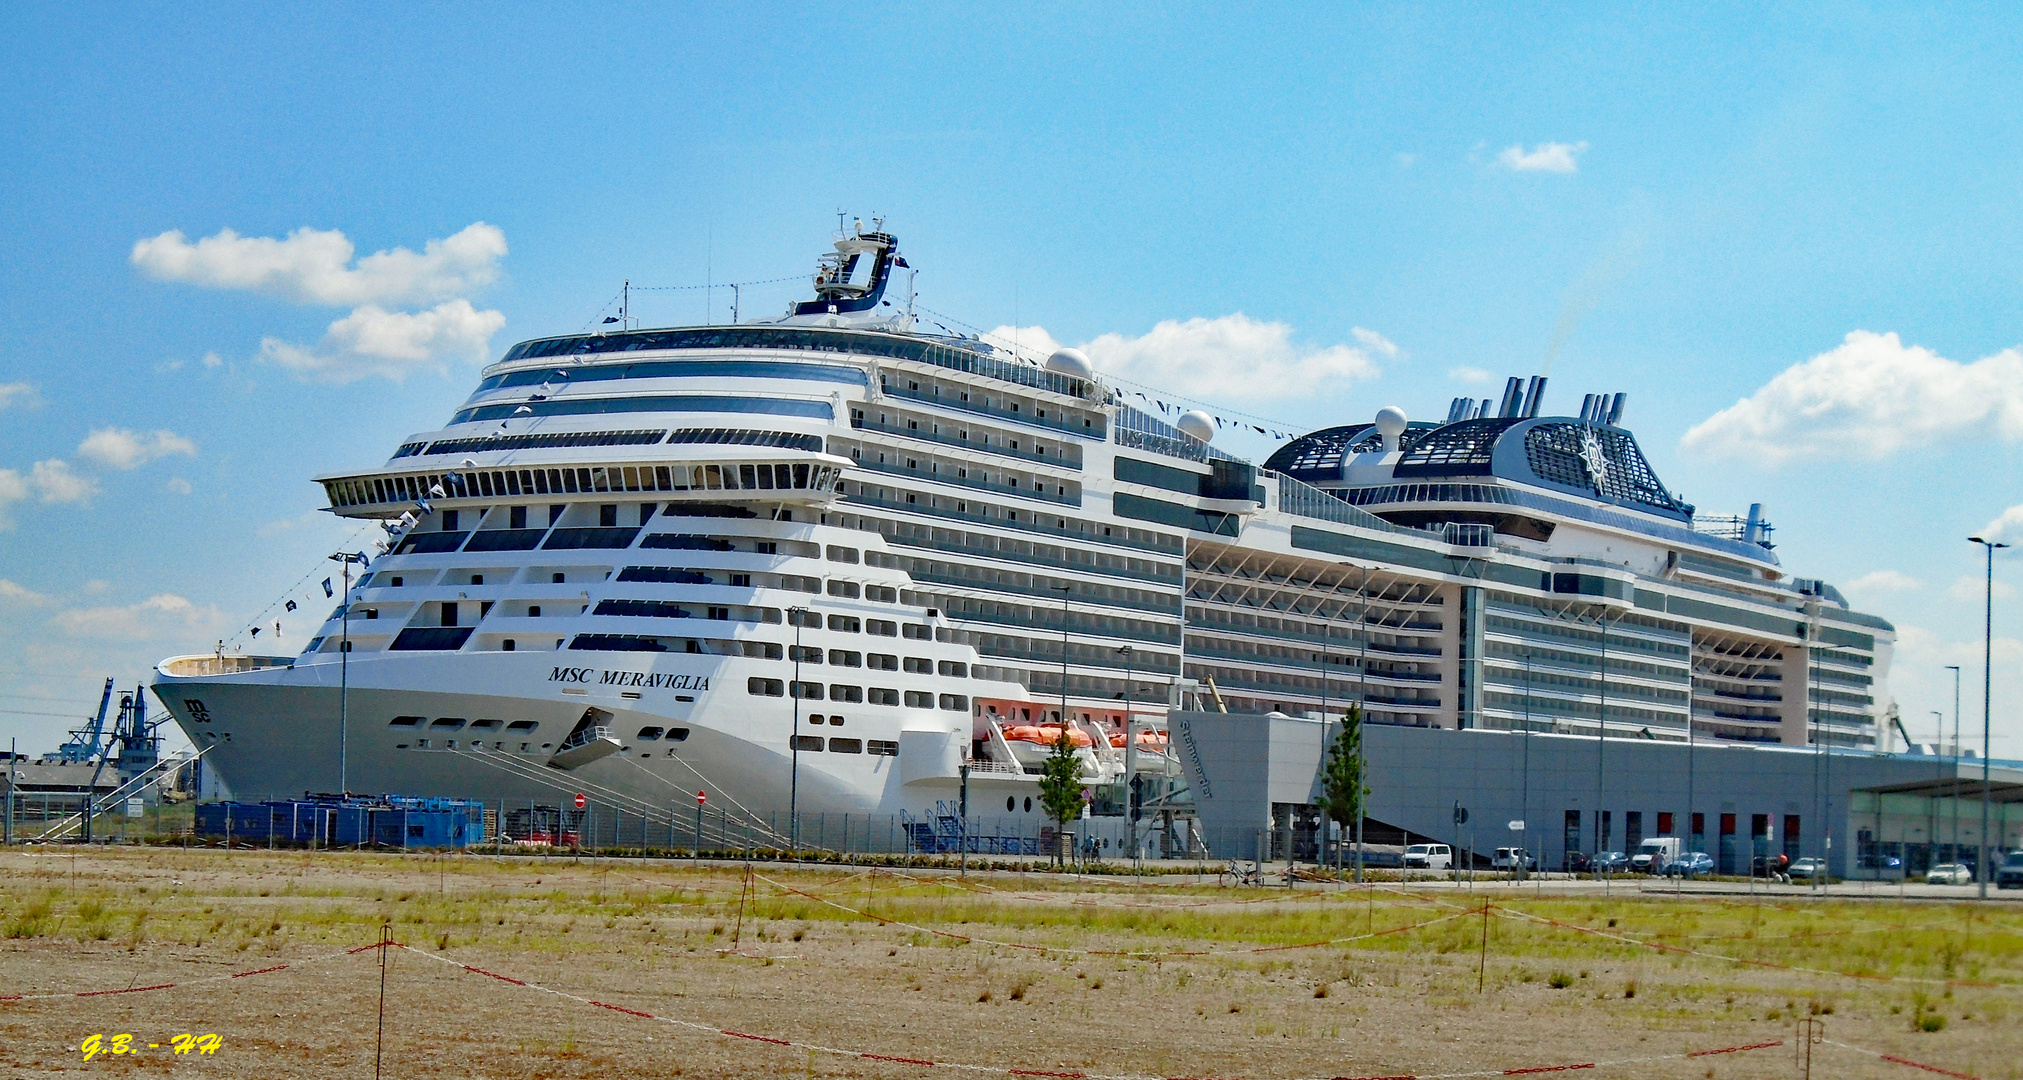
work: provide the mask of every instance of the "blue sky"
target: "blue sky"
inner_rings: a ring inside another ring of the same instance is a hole
[[[659,286],[803,276],[843,210],[884,214],[917,268],[922,306],[983,329],[1017,326],[1022,340],[1087,344],[1101,366],[1145,384],[1301,429],[1366,418],[1385,403],[1436,418],[1454,395],[1495,396],[1505,375],[1551,374],[1548,408],[1572,409],[1586,390],[1627,390],[1629,420],[1665,481],[1708,514],[1767,503],[1788,568],[1829,580],[1903,629],[1894,692],[1920,740],[1953,697],[1946,663],[1967,666],[1967,728],[1979,714],[1979,554],[1963,537],[1996,524],[2023,540],[2018,441],[2023,438],[2023,131],[2022,16],[2003,9],[1563,7],[1514,15],[1468,7],[1155,8],[818,6],[749,14],[702,7],[423,9],[332,4],[295,12],[186,5],[97,9],[14,3],[0,8],[0,666],[0,737],[46,748],[96,694],[105,674],[133,684],[153,660],[240,633],[277,598],[305,595],[347,530],[323,515],[311,474],[381,461],[404,435],[442,423],[481,365],[516,339],[577,330],[599,318],[623,279]],[[2023,625],[2005,588],[1996,610],[1998,755],[2023,756]],[[634,309],[650,326],[724,316],[729,293],[641,292]],[[798,284],[746,289],[746,317],[778,311]],[[283,625],[285,646],[299,647],[319,604]]]

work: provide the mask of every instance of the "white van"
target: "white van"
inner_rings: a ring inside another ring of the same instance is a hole
[[[1402,867],[1409,869],[1427,869],[1440,870],[1451,869],[1453,858],[1450,846],[1442,844],[1420,844],[1408,846],[1402,856]]]
[[[1665,868],[1680,857],[1681,840],[1674,837],[1645,838],[1630,861],[1632,871],[1654,874],[1662,873]]]

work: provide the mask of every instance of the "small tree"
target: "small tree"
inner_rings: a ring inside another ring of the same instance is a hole
[[[1342,728],[1329,748],[1323,774],[1323,790],[1322,803],[1324,812],[1346,832],[1353,825],[1357,846],[1357,878],[1359,882],[1361,867],[1361,826],[1367,803],[1366,764],[1363,753],[1361,732],[1362,720],[1360,706],[1352,705],[1345,715]]]
[[[1066,823],[1080,815],[1083,806],[1082,763],[1064,726],[1048,757],[1044,760],[1039,785],[1041,805],[1057,825],[1055,856],[1057,864],[1061,857],[1060,834],[1064,833]]]

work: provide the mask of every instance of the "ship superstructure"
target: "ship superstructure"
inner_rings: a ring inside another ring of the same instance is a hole
[[[774,322],[562,336],[514,344],[442,429],[408,438],[381,467],[320,476],[335,514],[388,523],[388,540],[302,655],[288,658],[217,654],[164,660],[155,689],[239,797],[339,788],[519,800],[582,786],[662,809],[703,788],[755,817],[787,810],[919,814],[967,787],[971,803],[1037,826],[1036,762],[1064,733],[1082,759],[1094,814],[1121,813],[1132,796],[1170,811],[1186,802],[1164,713],[1181,704],[1338,717],[1353,702],[1375,723],[1595,733],[1626,737],[1873,745],[1892,631],[1821,583],[1785,577],[1760,518],[1712,523],[1663,488],[1622,422],[1622,397],[1590,398],[1578,417],[1539,416],[1545,380],[1512,380],[1502,402],[1455,402],[1442,424],[1413,423],[1396,410],[1293,440],[1259,467],[1212,446],[1213,422],[1197,413],[1172,424],[1129,405],[1073,350],[1033,359],[978,338],[922,333],[894,283],[910,268],[877,222],[842,234],[814,277],[815,296]]]

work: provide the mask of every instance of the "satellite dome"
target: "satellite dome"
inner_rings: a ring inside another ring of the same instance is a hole
[[[1386,406],[1379,410],[1374,419],[1374,426],[1382,439],[1383,451],[1392,452],[1400,450],[1400,437],[1408,428],[1408,419],[1406,413],[1398,406]]]
[[[1092,377],[1093,369],[1090,361],[1086,355],[1078,349],[1064,348],[1053,353],[1048,359],[1045,366],[1048,370],[1079,379],[1087,379]]]
[[[1198,410],[1193,410],[1182,415],[1177,421],[1175,426],[1184,434],[1200,442],[1206,443],[1212,440],[1216,427],[1213,418],[1205,412]]]

